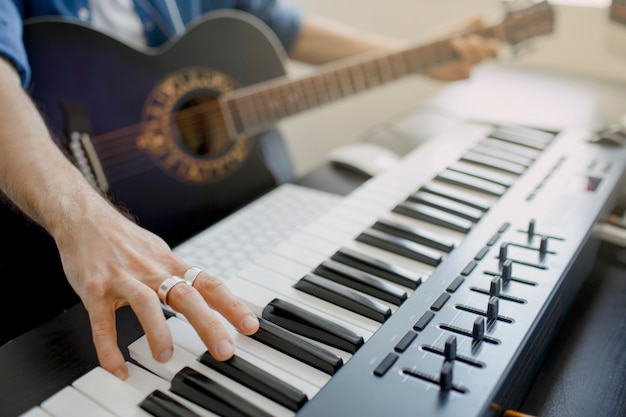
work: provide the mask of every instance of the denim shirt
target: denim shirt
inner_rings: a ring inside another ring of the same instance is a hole
[[[22,29],[23,21],[29,18],[44,16],[62,16],[88,23],[92,20],[88,0],[0,0],[0,54],[14,64],[20,74],[24,87],[28,86],[31,77],[27,55],[22,42]],[[290,50],[299,33],[301,25],[301,11],[296,7],[277,0],[175,0],[178,6],[180,16],[185,26],[206,13],[219,9],[237,9],[251,13],[267,24],[276,34],[286,50]],[[165,0],[133,0],[135,9],[143,25],[147,41],[149,46],[160,46],[176,33],[174,24],[168,10]]]

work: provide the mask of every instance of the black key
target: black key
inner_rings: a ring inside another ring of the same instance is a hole
[[[371,227],[374,229],[383,231],[399,237],[413,241],[447,253],[451,252],[455,245],[453,241],[448,241],[434,233],[420,228],[404,224],[404,223],[386,219],[380,219]]]
[[[501,175],[491,170],[468,164],[464,163],[456,163],[448,167],[449,170],[462,173],[481,179],[503,186],[508,188],[513,185],[514,181],[505,175]]]
[[[410,217],[450,229],[464,233],[469,233],[473,225],[471,221],[459,217],[425,205],[408,201],[404,201],[396,206],[393,211]]]
[[[174,399],[168,396],[159,390],[155,390],[144,399],[139,405],[139,407],[156,417],[199,417],[199,415]]]
[[[337,261],[375,275],[390,281],[412,289],[416,289],[421,284],[422,280],[420,276],[409,270],[400,266],[393,265],[389,263],[351,249],[344,248],[337,251],[331,258]]]
[[[312,272],[316,274],[348,287],[399,306],[408,298],[406,292],[367,273],[346,265],[330,260],[323,262]]]
[[[442,261],[442,256],[437,252],[423,245],[376,230],[372,229],[367,229],[358,236],[356,240],[390,252],[396,254],[401,255],[420,262],[433,266],[439,265]]]
[[[468,189],[486,193],[495,196],[500,197],[507,191],[507,187],[500,185],[465,174],[449,170],[446,170],[436,175],[436,179],[443,182],[460,186]]]
[[[259,318],[260,326],[259,330],[250,337],[264,344],[332,376],[343,364],[342,358],[330,351],[303,339],[296,334],[262,318]]]
[[[308,274],[297,282],[294,287],[302,291],[359,314],[381,323],[385,322],[391,315],[391,311],[388,307],[381,303],[359,294],[341,285],[324,278]]]
[[[527,156],[519,155],[513,153],[505,150],[490,146],[487,144],[480,144],[473,147],[471,151],[474,153],[491,157],[492,158],[496,158],[500,160],[509,162],[514,163],[527,169],[532,164],[534,159]]]
[[[268,413],[248,401],[242,397],[225,388],[209,378],[188,367],[185,367],[175,375],[172,380],[170,390],[184,398],[193,402],[221,416],[244,417],[271,417]]]
[[[295,333],[351,353],[356,352],[364,343],[364,338],[351,330],[331,321],[283,300],[278,299],[274,299],[265,307],[262,313],[263,318]]]
[[[503,160],[498,158],[472,152],[468,152],[462,156],[460,160],[482,166],[493,168],[516,175],[521,175],[526,171],[526,167],[513,162]]]
[[[451,200],[445,197],[439,196],[422,191],[418,191],[409,197],[410,200],[427,205],[458,216],[474,222],[478,222],[482,216],[483,212],[482,211]]]
[[[239,357],[235,356],[225,361],[217,361],[206,351],[199,359],[200,362],[233,380],[278,403],[291,410],[296,411],[300,409],[308,399],[305,393],[263,370]]]
[[[491,203],[487,200],[471,194],[450,187],[442,184],[431,183],[421,186],[420,191],[426,191],[432,194],[438,195],[464,204],[478,209],[484,212],[488,211],[490,209]]]

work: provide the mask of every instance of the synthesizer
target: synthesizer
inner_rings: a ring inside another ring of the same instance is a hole
[[[225,363],[213,362],[185,318],[174,314],[168,319],[176,347],[173,360],[163,365],[152,360],[144,335],[129,345],[131,377],[121,382],[98,367],[23,415],[29,417],[55,415],[91,415],[362,416],[495,416],[520,404],[560,322],[594,262],[599,240],[594,231],[623,193],[626,168],[626,149],[592,142],[591,131],[568,129],[556,131],[500,123],[464,122],[440,134],[405,156],[395,168],[372,178],[326,211],[224,280],[261,318],[261,330],[251,338],[237,333],[225,322],[236,342],[236,358]],[[192,264],[202,264],[202,253],[183,244],[176,250]]]

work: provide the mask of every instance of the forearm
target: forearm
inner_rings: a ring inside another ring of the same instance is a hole
[[[32,102],[22,88],[13,67],[4,59],[0,59],[0,106],[0,183],[0,188],[23,212],[52,233],[61,228],[70,216],[76,213],[85,215],[89,213],[91,202],[101,197],[84,179],[80,173],[65,157],[50,137],[46,126]]]
[[[397,49],[403,46],[404,42],[397,39],[367,33],[341,23],[317,16],[307,16],[303,19],[301,32],[290,54],[290,58],[313,64],[322,64],[361,53],[379,51],[383,52]]]

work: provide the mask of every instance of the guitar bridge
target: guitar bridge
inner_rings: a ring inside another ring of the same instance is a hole
[[[109,185],[93,144],[89,133],[90,129],[90,124],[85,107],[82,103],[65,101],[61,105],[64,112],[66,124],[66,134],[69,139],[68,144],[68,149],[72,156],[75,164],[90,184],[103,192],[108,192]]]
[[[92,186],[99,189],[103,192],[108,192],[109,185],[92,143],[90,136],[86,133],[82,133],[75,131],[70,134],[69,149],[74,159],[74,163]]]

